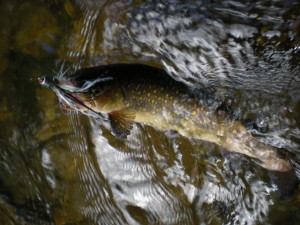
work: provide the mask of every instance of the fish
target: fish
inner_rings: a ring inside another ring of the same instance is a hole
[[[40,84],[53,90],[58,95],[60,106],[65,109],[79,111],[90,116],[109,120],[113,134],[120,138],[125,138],[129,135],[134,123],[146,124],[162,131],[176,131],[182,136],[189,138],[202,140],[217,144],[230,152],[240,153],[250,157],[257,163],[267,170],[283,172],[289,171],[293,168],[290,163],[278,148],[265,144],[251,134],[241,121],[235,120],[223,110],[219,110],[215,105],[216,100],[203,90],[195,90],[182,82],[175,80],[165,71],[159,68],[141,64],[110,64],[80,69],[68,76],[52,77],[47,76],[39,78]]]

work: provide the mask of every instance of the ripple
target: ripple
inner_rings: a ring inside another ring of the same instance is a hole
[[[129,139],[128,143],[130,147],[130,152],[123,152],[115,147],[111,146],[103,137],[95,135],[93,140],[99,166],[104,175],[109,182],[113,189],[114,198],[128,220],[131,221],[136,219],[132,212],[128,210],[128,206],[138,208],[144,212],[144,218],[151,218],[151,220],[158,221],[163,224],[186,223],[192,223],[192,213],[187,204],[186,200],[178,198],[166,183],[161,179],[157,169],[156,162],[149,158],[149,150],[154,150],[146,143],[148,139],[138,139],[139,135]],[[94,129],[97,130],[99,126],[97,125],[93,125]],[[139,131],[135,130],[134,133],[140,133]]]

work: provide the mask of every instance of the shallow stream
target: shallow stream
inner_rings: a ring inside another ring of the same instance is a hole
[[[295,225],[300,223],[300,188],[296,188],[292,195],[283,196],[271,173],[258,165],[246,156],[229,153],[217,145],[199,140],[170,136],[147,125],[135,124],[130,136],[125,140],[121,140],[112,135],[108,121],[90,119],[83,115],[61,111],[57,104],[57,97],[49,90],[40,86],[36,79],[43,75],[55,76],[62,71],[72,72],[80,68],[111,63],[141,63],[162,68],[168,72],[173,78],[194,88],[205,88],[232,109],[236,118],[243,120],[250,119],[262,129],[256,135],[262,142],[278,147],[300,159],[300,4],[298,0],[272,1],[212,0],[132,1],[124,0],[112,1],[90,0],[84,1],[8,0],[0,2],[0,215],[0,224],[37,225],[55,224],[59,225],[122,224],[249,224]],[[288,177],[279,182],[287,182]]]

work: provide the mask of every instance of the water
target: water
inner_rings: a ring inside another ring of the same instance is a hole
[[[233,109],[235,118],[255,121],[263,132],[257,134],[261,141],[284,149],[300,158],[300,90],[299,86],[300,34],[299,1],[167,1],[40,1],[28,1],[10,0],[0,2],[0,60],[0,152],[0,224],[7,224],[288,224],[299,224],[299,189],[283,200],[277,192],[278,188],[271,173],[263,169],[244,156],[229,153],[216,145],[198,140],[170,136],[146,125],[136,124],[127,140],[120,140],[112,135],[108,121],[90,119],[85,116],[61,111],[57,106],[57,98],[52,92],[38,85],[37,78],[43,75],[54,75],[62,66],[70,72],[82,67],[111,63],[142,63],[163,68],[174,78],[193,87],[204,87]]]

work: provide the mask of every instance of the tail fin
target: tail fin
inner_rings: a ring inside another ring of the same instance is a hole
[[[292,168],[290,171],[285,172],[273,171],[269,171],[270,177],[272,181],[277,187],[276,193],[280,199],[285,199],[292,195],[299,187],[300,181],[300,160],[297,159],[297,157],[292,157],[294,158],[289,160],[291,164]]]

